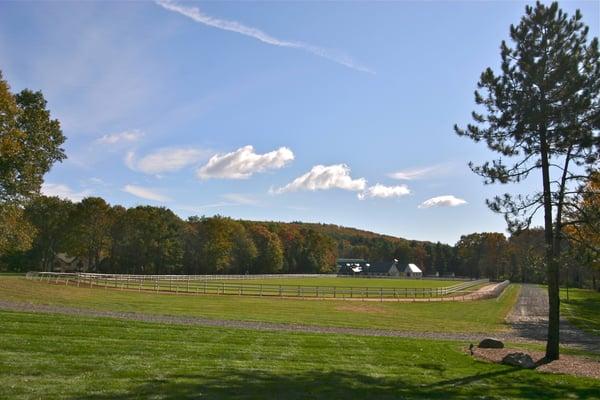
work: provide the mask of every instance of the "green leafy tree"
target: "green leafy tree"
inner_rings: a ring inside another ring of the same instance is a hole
[[[231,272],[239,274],[243,274],[250,270],[258,254],[258,250],[250,234],[244,226],[239,222],[235,221],[232,232],[233,250],[233,259]]]
[[[35,229],[24,216],[24,212],[23,208],[17,205],[8,203],[10,204],[0,204],[0,227],[3,232],[0,236],[0,256],[14,252],[24,251],[30,248],[35,234]]]
[[[544,231],[542,228],[530,228],[514,233],[509,239],[509,253],[511,274],[509,278],[512,281],[517,281],[539,283],[546,283],[546,278],[544,258],[545,254]]]
[[[119,242],[113,246],[111,251],[112,263],[128,273],[143,274],[166,274],[181,273],[183,260],[183,222],[172,211],[161,207],[139,206],[127,210],[119,219],[112,230],[113,240],[118,238]]]
[[[482,112],[472,112],[474,123],[462,129],[455,126],[456,132],[477,142],[484,141],[491,150],[500,153],[502,158],[477,166],[470,164],[474,172],[485,178],[485,183],[509,183],[522,181],[535,171],[540,171],[539,191],[529,195],[512,196],[507,194],[487,202],[491,209],[504,214],[511,231],[527,228],[537,210],[543,209],[548,280],[549,321],[546,357],[550,361],[559,358],[559,260],[561,246],[564,206],[581,175],[580,170],[599,161],[600,97],[600,67],[597,37],[588,42],[588,27],[584,25],[579,10],[570,18],[554,3],[548,6],[538,2],[535,7],[527,6],[525,14],[518,25],[509,27],[513,48],[503,41],[501,45],[501,73],[497,76],[490,67],[482,73],[475,94],[475,102],[483,108]]]
[[[27,206],[25,210],[25,215],[30,224],[32,224],[37,233],[34,240],[30,254],[33,261],[33,265],[40,268],[44,271],[52,271],[54,262],[57,254],[61,252],[69,252],[68,238],[68,234],[70,227],[70,221],[74,208],[73,203],[68,200],[64,200],[57,197],[50,197],[40,196],[31,201]]]
[[[596,170],[591,173],[586,182],[580,189],[577,194],[576,200],[570,203],[566,216],[567,222],[566,233],[570,243],[571,259],[575,259],[578,263],[576,267],[579,270],[582,265],[586,267],[590,270],[592,281],[592,288],[600,290],[597,284],[596,277],[600,269],[600,171]],[[582,274],[578,274],[578,278]]]
[[[8,83],[3,78],[0,70],[0,231],[4,233],[0,241],[0,256],[12,251],[22,250],[31,245],[35,232],[23,217],[23,203],[39,193],[44,174],[48,172],[53,163],[65,159],[65,154],[61,146],[65,139],[61,131],[59,122],[50,118],[50,114],[46,107],[46,102],[41,92],[35,92],[24,90],[17,94],[11,93]]]
[[[66,157],[64,151],[60,146],[64,143],[65,139],[60,128],[59,121],[50,117],[50,111],[45,107],[47,103],[41,92],[34,92],[26,89],[17,94],[11,94],[9,86],[0,73],[0,202],[9,202],[27,199],[39,193],[44,174],[49,171],[54,162],[61,161]]]
[[[107,256],[110,246],[110,233],[113,222],[113,217],[110,206],[104,199],[97,197],[88,197],[75,205],[73,213],[70,219],[70,230],[69,234],[70,254],[79,256],[84,258],[87,262],[88,269],[92,271],[97,271],[100,261]]]
[[[254,261],[253,266],[250,272],[254,274],[271,274],[282,272],[284,258],[283,255],[283,248],[279,237],[262,224],[252,224],[249,230],[257,249],[257,256]]]
[[[302,235],[304,238],[304,257],[303,268],[304,272],[313,273],[330,273],[335,271],[335,261],[337,257],[337,247],[334,240],[321,233],[311,229],[303,230]]]

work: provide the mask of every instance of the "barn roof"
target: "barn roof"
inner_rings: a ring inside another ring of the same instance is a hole
[[[367,272],[370,273],[382,273],[380,274],[388,273],[392,267],[396,265],[396,261],[385,261],[383,262],[377,262],[370,265]]]
[[[422,270],[416,266],[417,265],[410,263],[412,264],[408,264],[407,269],[409,269],[411,273],[422,273]]]

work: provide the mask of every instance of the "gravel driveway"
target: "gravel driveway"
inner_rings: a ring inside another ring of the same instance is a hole
[[[533,284],[523,284],[517,302],[511,313],[507,316],[506,321],[510,324],[515,335],[527,340],[545,341],[547,337],[548,315],[548,297],[546,289]],[[600,353],[600,337],[596,337],[577,328],[561,316],[560,327],[560,340],[561,344],[571,346],[598,353]]]

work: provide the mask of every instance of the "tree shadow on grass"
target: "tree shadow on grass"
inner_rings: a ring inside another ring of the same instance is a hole
[[[145,381],[125,392],[94,394],[72,397],[81,400],[126,400],[150,398],[171,400],[180,399],[367,399],[455,399],[536,398],[555,399],[574,398],[589,399],[598,398],[600,391],[600,383],[594,387],[577,387],[562,380],[550,385],[535,372],[520,370],[516,368],[507,368],[502,370],[436,381],[429,384],[416,384],[420,377],[400,377],[394,378],[376,377],[347,371],[333,372],[310,371],[301,373],[274,374],[266,371],[242,370],[209,370],[205,373],[173,375],[164,378]]]

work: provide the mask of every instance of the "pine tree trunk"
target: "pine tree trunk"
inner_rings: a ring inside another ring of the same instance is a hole
[[[543,189],[544,217],[545,238],[548,287],[549,312],[548,331],[545,357],[548,362],[559,358],[559,326],[560,322],[559,317],[560,310],[559,291],[559,272],[557,256],[555,249],[555,242],[552,212],[552,204],[548,152],[548,147],[546,139],[546,133],[544,129],[540,136],[540,144],[542,167]]]
[[[548,361],[559,359],[560,306],[559,289],[559,266],[555,257],[552,257],[552,259],[548,261],[548,285],[549,307],[548,335],[547,339],[545,359]]]

